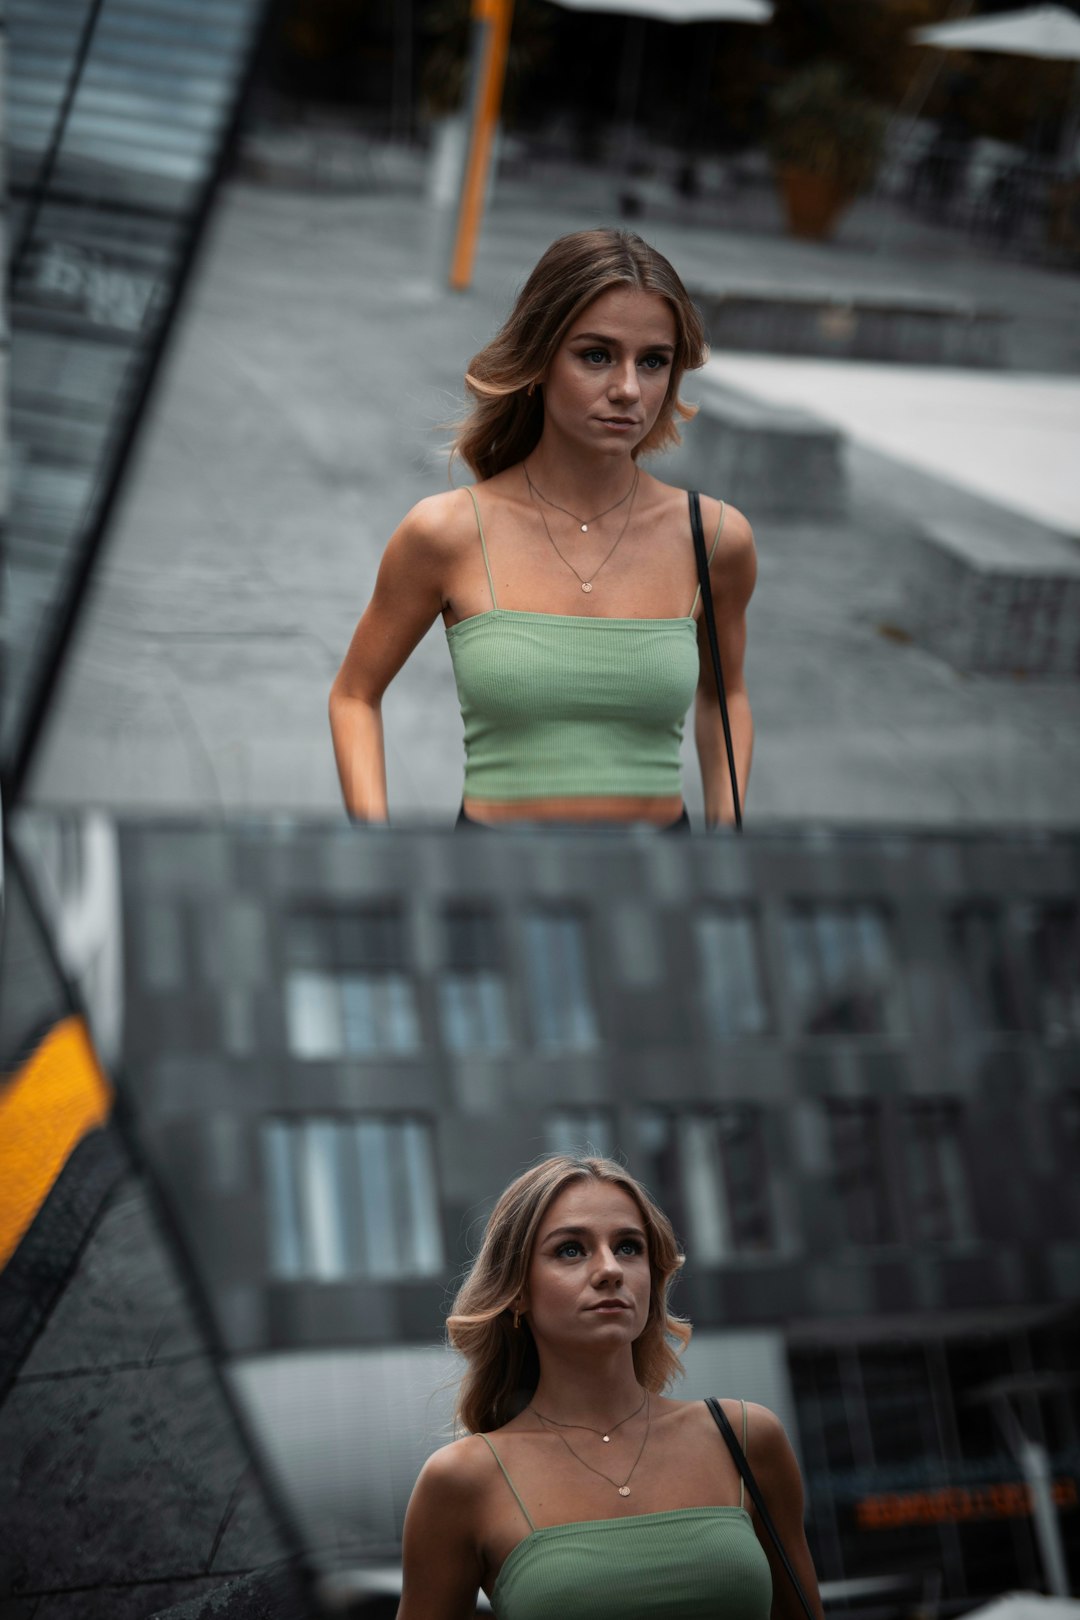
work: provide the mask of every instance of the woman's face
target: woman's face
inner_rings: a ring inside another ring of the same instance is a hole
[[[644,1329],[648,1316],[652,1283],[647,1238],[642,1215],[635,1200],[619,1186],[589,1178],[570,1183],[550,1204],[540,1224],[521,1303],[539,1348],[579,1349],[590,1345],[609,1349],[621,1343],[632,1344]]]
[[[569,326],[542,380],[546,431],[603,453],[628,454],[652,429],[667,397],[676,345],[675,317],[667,301],[659,294],[621,286],[599,295]]]

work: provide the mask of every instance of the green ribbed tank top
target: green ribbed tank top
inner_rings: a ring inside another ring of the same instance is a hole
[[[464,792],[469,799],[506,801],[571,796],[681,796],[680,754],[685,720],[699,677],[696,612],[699,591],[686,618],[627,619],[551,614],[503,609],[498,607],[478,503],[470,488],[493,607],[446,629],[463,720],[466,758]],[[723,506],[709,560],[721,536]]]
[[[680,1509],[618,1518],[536,1528],[494,1445],[483,1435],[531,1530],[511,1551],[500,1569],[490,1600],[498,1620],[650,1620],[769,1620],[772,1600],[772,1573],[740,1494],[740,1505]],[[743,1402],[743,1429],[745,1442],[746,1412]]]

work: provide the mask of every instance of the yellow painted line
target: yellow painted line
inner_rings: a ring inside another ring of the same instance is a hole
[[[24,1065],[0,1085],[0,1269],[5,1265],[29,1228],[73,1150],[90,1130],[104,1123],[111,1111],[114,1092],[99,1066],[83,1020],[72,1015],[55,1025]]]

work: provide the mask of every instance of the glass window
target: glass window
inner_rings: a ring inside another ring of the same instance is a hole
[[[974,1235],[967,1174],[960,1137],[961,1112],[958,1105],[949,1101],[921,1100],[907,1105],[905,1112],[908,1194],[904,1204],[911,1214],[912,1234],[917,1241],[962,1241]]]
[[[501,969],[502,959],[498,927],[493,912],[479,909],[455,908],[444,914],[446,968],[438,979],[439,1016],[444,1042],[451,1052],[506,1052],[510,1045],[510,1025],[506,984]]]
[[[549,1152],[564,1154],[597,1156],[613,1158],[617,1153],[614,1122],[610,1113],[604,1110],[583,1110],[559,1110],[548,1116],[545,1127],[546,1145]]]
[[[262,1132],[270,1274],[285,1280],[336,1281],[353,1275],[384,1279],[437,1275],[444,1269],[443,1246],[430,1131],[423,1120],[369,1117],[354,1119],[324,1118],[267,1121]]]
[[[1034,1020],[1038,1028],[1052,1040],[1080,1035],[1080,912],[1075,905],[1055,904],[1030,904],[1016,907],[1016,918],[1027,960],[1027,980],[1031,987]]]
[[[826,1105],[832,1166],[834,1192],[840,1206],[843,1232],[848,1242],[855,1245],[888,1244],[896,1239],[881,1134],[880,1110],[877,1104],[868,1100],[829,1099]]]
[[[378,909],[360,913],[304,913],[290,918],[285,941],[287,964],[285,987],[286,1026],[289,1049],[297,1057],[312,1060],[347,1056],[408,1055],[422,1046],[419,1011],[408,971],[404,919],[398,909]]]
[[[536,1042],[540,1048],[550,1051],[586,1051],[597,1047],[599,1037],[588,982],[584,918],[576,911],[549,909],[532,911],[523,918],[528,993]]]
[[[950,952],[955,974],[952,985],[953,1022],[962,1030],[1020,1031],[1025,1027],[1020,984],[1007,950],[1002,909],[997,904],[979,903],[957,909],[950,916],[948,926]]]
[[[720,1041],[766,1033],[771,1024],[761,969],[755,915],[749,907],[732,907],[701,913],[696,920],[696,933],[702,972],[702,988],[706,1023],[712,1038]]]
[[[897,1000],[897,968],[889,915],[883,906],[872,904],[821,905],[813,903],[791,905],[783,919],[782,933],[788,978],[797,1024],[807,1034],[855,1034],[890,1033],[900,1028]]]
[[[638,1118],[637,1140],[644,1179],[670,1209],[676,1224],[696,1262],[715,1266],[736,1255],[769,1253],[777,1249],[777,1231],[761,1111],[752,1105],[732,1104],[707,1112],[679,1113],[649,1109]]]

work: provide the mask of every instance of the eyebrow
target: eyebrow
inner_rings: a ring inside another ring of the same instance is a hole
[[[569,341],[578,341],[585,340],[602,343],[608,346],[618,347],[618,339],[600,333],[586,332],[573,334]],[[676,347],[672,344],[665,342],[649,342],[641,346],[645,349],[663,351],[674,353]]]
[[[581,1226],[564,1226],[545,1233],[541,1241],[546,1242],[554,1238],[562,1236],[582,1236],[589,1235],[591,1229]],[[618,1229],[613,1235],[617,1237],[634,1236],[644,1239],[646,1234],[643,1229],[636,1226],[629,1225]]]

